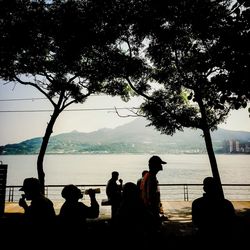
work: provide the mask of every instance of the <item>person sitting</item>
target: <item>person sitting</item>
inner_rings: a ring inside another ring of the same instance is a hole
[[[193,224],[197,231],[198,236],[203,240],[205,239],[209,242],[228,240],[232,236],[235,219],[236,216],[234,207],[232,203],[228,200],[222,197],[219,193],[216,181],[213,177],[206,177],[203,181],[203,188],[204,192],[203,196],[196,199],[192,202],[192,220]]]
[[[95,192],[92,188],[88,190],[88,194],[90,198],[90,206],[88,206],[79,200],[83,197],[83,195],[78,187],[72,184],[68,184],[62,189],[61,194],[65,201],[61,207],[59,212],[58,219],[59,224],[58,230],[60,237],[64,240],[60,242],[62,248],[67,248],[71,249],[78,248],[79,244],[79,240],[84,236],[86,240],[84,241],[88,245],[91,241],[92,246],[94,242],[93,239],[90,239],[92,234],[90,232],[89,224],[87,223],[87,219],[93,219],[99,217],[99,205],[95,196]]]
[[[52,248],[52,244],[56,243],[53,236],[55,231],[56,221],[56,214],[54,208],[53,202],[42,193],[41,186],[39,180],[32,177],[24,179],[23,185],[19,190],[25,192],[19,200],[19,204],[24,210],[24,219],[22,224],[22,228],[19,232],[19,237],[24,238],[28,241],[31,240],[34,242],[39,242],[39,246],[42,248],[47,246],[49,243]],[[44,236],[45,231],[47,236],[45,238]]]
[[[137,185],[132,182],[127,182],[124,186],[120,205],[116,213],[113,218],[113,226],[114,238],[119,242],[123,242],[123,249],[128,249],[136,247],[147,247],[148,245],[155,235],[158,229],[157,224],[153,215],[146,207],[140,197],[139,191]]]
[[[72,184],[69,184],[64,187],[61,193],[62,196],[65,200],[60,210],[59,215],[60,219],[67,223],[74,224],[78,223],[85,224],[87,218],[97,218],[99,215],[99,205],[97,201],[95,196],[95,192],[93,189],[89,189],[88,193],[90,198],[90,202],[91,202],[90,206],[85,205],[84,203],[79,201],[83,196],[80,189],[76,186]]]
[[[44,196],[44,195],[41,191],[41,186],[39,180],[36,178],[30,177],[32,178],[28,178],[24,179],[23,185],[20,189],[20,191],[24,191],[24,196],[23,194],[19,201],[19,206],[23,207],[24,209],[24,213],[27,220],[28,221],[33,224],[40,223],[38,224],[43,224],[49,222],[51,222],[51,220],[55,219],[56,214],[55,213],[54,206],[51,200]],[[27,204],[26,200],[31,201],[30,205]]]

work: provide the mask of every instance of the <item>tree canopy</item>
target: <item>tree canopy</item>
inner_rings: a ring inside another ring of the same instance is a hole
[[[4,0],[0,2],[0,78],[8,82],[13,81],[19,84],[29,85],[35,88],[48,98],[54,109],[44,135],[43,140],[37,162],[38,176],[42,184],[44,183],[43,161],[49,139],[57,118],[62,111],[73,103],[83,103],[90,94],[103,93],[113,95],[119,95],[126,100],[129,96],[127,86],[107,76],[109,72],[103,71],[102,65],[112,58],[113,47],[120,35],[123,21],[119,17],[127,11],[119,1],[78,0],[72,1],[56,1]]]
[[[203,132],[213,173],[219,184],[220,179],[211,140],[210,131],[216,129],[218,124],[224,121],[230,109],[246,107],[250,97],[249,72],[249,1],[217,0],[157,0],[101,0],[57,0],[51,1],[11,0],[3,0],[0,5],[0,77],[6,81],[12,81],[33,86],[45,95],[54,107],[54,111],[48,124],[38,158],[38,178],[44,182],[44,176],[42,162],[53,126],[59,114],[72,103],[84,102],[88,96],[94,93],[104,93],[112,95],[119,95],[126,100],[132,94],[141,95],[146,99],[141,108],[142,114],[161,132],[172,135],[176,131],[188,127],[202,130]]]
[[[120,64],[125,66],[119,76],[125,77],[130,87],[137,93],[146,98],[141,107],[142,114],[147,117],[151,124],[163,133],[171,135],[177,130],[181,130],[185,127],[189,127],[202,130],[204,136],[213,174],[220,185],[220,178],[211,140],[210,131],[216,129],[218,124],[224,121],[231,109],[237,109],[241,107],[246,107],[250,97],[249,78],[249,42],[249,10],[246,1],[235,2],[228,0],[215,1],[205,0],[157,1],[145,0],[143,10],[135,13],[135,18],[127,32],[127,49],[120,50]],[[130,76],[131,65],[137,72],[136,78]]]

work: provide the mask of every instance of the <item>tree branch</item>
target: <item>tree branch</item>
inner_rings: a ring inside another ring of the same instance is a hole
[[[56,106],[56,104],[50,96],[40,87],[36,84],[35,83],[22,81],[21,79],[16,76],[14,76],[14,79],[18,82],[23,85],[29,85],[34,87],[44,95],[46,96],[46,97],[51,103],[55,108]]]
[[[122,118],[135,117],[147,117],[141,114],[136,113],[138,112],[133,111],[133,109],[137,109],[139,108],[127,109],[128,110],[132,113],[134,114],[132,115],[133,114],[129,115],[123,115],[119,114],[119,113],[116,107],[114,107],[115,111],[118,116]]]

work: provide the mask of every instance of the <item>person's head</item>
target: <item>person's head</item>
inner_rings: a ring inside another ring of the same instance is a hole
[[[111,175],[112,175],[112,179],[118,180],[119,174],[117,171],[113,171]]]
[[[70,185],[67,185],[63,188],[61,193],[62,197],[66,200],[72,200],[76,201],[82,198],[83,196],[80,189],[76,186],[72,184],[68,184]]]
[[[36,178],[30,177],[32,178],[28,178],[24,179],[23,184],[23,185],[20,189],[20,191],[24,191],[26,199],[29,200],[31,200],[37,196],[39,196],[41,193],[41,188],[40,181]]]
[[[205,179],[204,177],[203,184],[203,190],[204,190],[206,194],[215,196],[216,194],[217,196],[218,192],[217,184],[214,178],[212,177],[206,177]]]
[[[123,188],[123,192],[122,197],[123,195],[123,200],[130,201],[135,201],[139,199],[140,199],[139,192],[137,185],[132,182],[128,182],[124,184]]]
[[[161,170],[163,170],[162,165],[162,164],[166,164],[166,162],[162,160],[159,156],[153,155],[155,156],[152,156],[149,160],[148,164],[149,166],[149,170],[152,172],[156,172],[156,173]]]
[[[148,170],[143,170],[142,173],[142,177],[144,177],[148,172]]]

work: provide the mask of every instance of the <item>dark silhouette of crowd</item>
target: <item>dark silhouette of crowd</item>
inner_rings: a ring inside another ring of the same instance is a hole
[[[135,248],[152,249],[160,247],[163,245],[171,249],[177,249],[182,246],[178,240],[172,241],[168,234],[163,233],[163,223],[160,216],[163,210],[157,176],[158,172],[164,169],[162,165],[167,164],[160,157],[155,155],[149,158],[148,165],[148,170],[141,171],[141,176],[136,183],[129,181],[124,184],[117,171],[113,171],[110,178],[107,182],[106,189],[106,193],[111,209],[111,218],[107,221],[98,220],[100,213],[100,206],[96,198],[96,194],[94,189],[89,189],[87,193],[89,200],[88,204],[82,203],[83,193],[76,185],[70,184],[63,187],[61,194],[65,201],[56,216],[53,202],[43,194],[39,180],[35,178],[26,178],[20,190],[24,192],[18,203],[24,210],[24,215],[18,229],[22,228],[20,237],[26,235],[27,239],[41,242],[40,246],[44,247],[49,243],[51,247],[55,244],[55,246],[61,248],[75,248],[79,246],[79,240],[86,241],[81,244],[87,244],[91,243],[92,248],[106,247],[110,249],[119,247],[119,249],[131,249]],[[228,247],[233,244],[238,243],[237,238],[239,235],[235,231],[239,226],[233,203],[221,196],[217,183],[213,177],[206,177],[203,181],[203,195],[192,202],[192,208],[193,241],[189,244],[195,249],[205,245],[211,247],[215,244]],[[168,230],[168,226],[164,226],[164,230]]]

